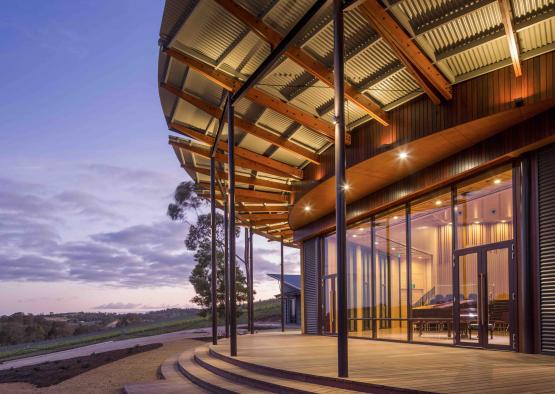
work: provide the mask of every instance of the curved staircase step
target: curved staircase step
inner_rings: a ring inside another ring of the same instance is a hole
[[[183,375],[181,373],[178,366],[178,353],[165,360],[160,366],[160,374],[164,380],[169,381],[174,381],[179,382],[188,379]]]
[[[175,355],[165,360],[158,369],[163,380],[145,383],[126,384],[124,388],[124,393],[129,394],[149,394],[153,393],[162,394],[180,394],[184,393],[193,394],[205,394],[210,392],[193,383],[182,374],[179,370],[177,362],[178,360],[178,355]]]
[[[283,368],[278,368],[243,360],[231,356],[210,345],[208,349],[209,356],[220,361],[228,363],[244,370],[270,377],[276,377],[280,379],[285,379],[298,382],[314,384],[318,386],[323,387],[333,393],[338,392],[361,392],[379,394],[399,394],[403,393],[422,394],[428,394],[429,392],[419,390],[389,386],[336,377],[319,375],[315,373],[307,373],[300,371],[294,371]]]
[[[239,393],[251,394],[252,393],[267,393],[268,391],[263,390],[229,380],[208,370],[196,362],[194,358],[194,350],[189,350],[178,356],[178,365],[180,372],[192,382],[201,387],[211,392],[216,393],[230,394]]]
[[[233,381],[276,393],[296,393],[300,394],[315,393],[319,393],[326,394],[331,392],[341,394],[354,393],[358,393],[357,391],[335,388],[318,384],[305,382],[284,377],[278,377],[262,373],[255,372],[214,357],[210,354],[208,346],[203,346],[195,349],[194,355],[195,361],[203,367],[214,373]]]

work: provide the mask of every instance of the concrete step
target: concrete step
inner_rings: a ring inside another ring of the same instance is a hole
[[[214,393],[230,394],[239,393],[251,394],[252,393],[268,393],[269,391],[250,386],[232,381],[214,373],[205,368],[196,362],[194,358],[194,349],[180,354],[178,358],[178,365],[180,372],[190,380],[190,381],[204,389]]]
[[[196,347],[194,354],[194,359],[199,365],[212,372],[231,381],[239,383],[275,393],[296,393],[300,394],[315,393],[323,394],[336,393],[341,394],[358,393],[355,391],[311,383],[285,377],[280,377],[267,374],[246,369],[242,367],[214,357],[210,354],[208,346]]]
[[[209,392],[187,380],[180,382],[170,382],[163,380],[154,382],[146,383],[129,384],[124,386],[123,392],[127,394],[150,394],[154,393],[159,394],[181,394],[185,393],[190,394],[205,394]]]

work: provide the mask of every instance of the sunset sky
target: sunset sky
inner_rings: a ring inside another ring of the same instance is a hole
[[[194,264],[192,255],[182,243],[188,229],[184,223],[171,223],[165,212],[175,186],[187,178],[167,143],[168,132],[159,103],[157,84],[157,38],[163,7],[163,0],[73,1],[3,1],[0,19],[0,169],[0,315],[19,311],[36,313],[90,310],[136,310],[157,309],[169,306],[189,306],[193,291],[187,279]],[[279,272],[279,245],[258,237],[255,241],[255,287],[258,299],[270,298],[279,291],[277,282],[267,279],[266,272]],[[299,272],[299,251],[286,248],[286,273]],[[238,255],[243,253],[243,237],[238,242]]]

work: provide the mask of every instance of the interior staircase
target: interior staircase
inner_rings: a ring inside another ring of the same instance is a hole
[[[403,393],[416,391],[405,390],[336,378],[302,374],[297,372],[281,370],[243,361],[215,351],[210,345],[206,344],[174,356],[164,361],[160,367],[160,374],[163,379],[158,381],[144,384],[130,384],[123,387],[126,394],[165,393],[302,393],[358,393],[362,392],[379,393]]]

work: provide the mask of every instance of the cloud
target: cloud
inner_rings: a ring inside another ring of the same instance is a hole
[[[124,310],[135,309],[139,308],[142,304],[129,303],[116,302],[112,303],[109,303],[96,306],[91,309],[100,310],[104,310],[108,309],[113,310]]]
[[[124,218],[129,221],[139,214],[133,209],[117,220],[121,200],[117,193],[105,193],[110,199],[92,193],[92,189],[105,190],[106,186],[101,185],[86,177],[85,182],[95,188],[84,190],[65,190],[49,195],[45,186],[9,180],[0,184],[0,281],[17,281],[74,282],[106,285],[111,287],[130,288],[169,286],[173,287],[186,285],[190,273],[195,264],[192,252],[186,250],[183,242],[188,229],[186,224],[169,221],[160,211],[159,219],[151,223],[132,224],[110,231],[100,231],[92,229],[113,226]],[[270,243],[256,236],[254,255],[254,274],[257,284],[270,281],[266,274],[280,272],[279,243]],[[154,172],[91,164],[84,169],[121,185],[128,183],[138,186],[142,182],[156,184],[159,175]],[[285,248],[286,273],[298,272],[298,251]],[[74,235],[68,229],[68,222],[83,233],[68,239],[61,231]],[[237,255],[243,256],[242,242],[237,241]],[[238,266],[244,271],[243,264],[238,260]],[[101,227],[92,225],[99,222],[103,223]],[[155,202],[164,197],[158,196]]]

